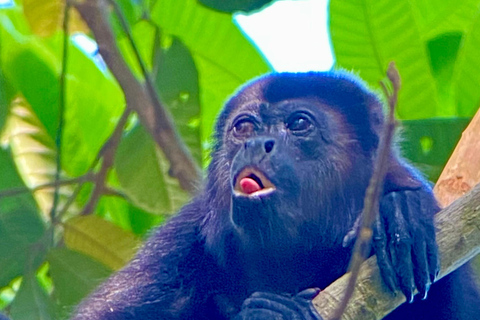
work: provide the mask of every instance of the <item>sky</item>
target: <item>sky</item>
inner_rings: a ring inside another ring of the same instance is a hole
[[[328,70],[334,65],[327,30],[327,0],[283,0],[277,2],[257,13],[249,15],[237,14],[235,20],[241,28],[256,44],[269,61],[276,71],[321,71]]]

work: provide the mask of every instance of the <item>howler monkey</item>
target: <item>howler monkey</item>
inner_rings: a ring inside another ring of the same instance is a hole
[[[275,73],[258,78],[241,88],[227,103],[217,122],[214,147],[205,186],[192,201],[167,223],[154,232],[134,259],[124,268],[113,276],[79,306],[73,320],[166,319],[321,319],[312,307],[311,299],[317,291],[311,288],[324,288],[345,273],[351,253],[351,246],[343,247],[342,242],[361,211],[384,121],[381,101],[359,80],[346,72],[306,73]],[[480,299],[466,266],[430,287],[438,271],[438,260],[433,221],[434,214],[439,210],[428,184],[392,149],[380,204],[380,216],[375,226],[373,251],[377,256],[386,288],[399,288],[412,303],[406,303],[390,315],[387,319],[474,319],[480,315]],[[420,292],[414,300],[414,289]]]

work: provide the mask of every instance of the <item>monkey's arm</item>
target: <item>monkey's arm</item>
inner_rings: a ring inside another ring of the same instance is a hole
[[[73,316],[73,320],[87,320],[180,319],[194,319],[192,306],[200,293],[197,289],[199,287],[198,278],[207,281],[206,277],[197,274],[203,270],[202,265],[204,260],[202,247],[198,244],[196,229],[198,225],[197,217],[199,209],[194,202],[183,208],[181,212],[153,234],[136,256],[125,268],[115,274],[108,280],[95,292],[82,302]]]

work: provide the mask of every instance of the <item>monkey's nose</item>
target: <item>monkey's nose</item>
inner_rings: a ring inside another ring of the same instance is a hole
[[[259,152],[266,153],[266,154],[270,153],[274,150],[275,144],[275,139],[266,137],[256,137],[250,139],[246,141],[244,146],[246,150],[250,150],[254,152],[255,154],[259,154]]]

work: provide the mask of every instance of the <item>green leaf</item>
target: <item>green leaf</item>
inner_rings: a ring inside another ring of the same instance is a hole
[[[13,97],[13,89],[7,82],[5,78],[1,69],[0,67],[0,136],[2,131],[5,124],[10,102]]]
[[[69,220],[65,225],[65,229],[64,238],[66,246],[71,249],[85,254],[93,258],[114,270],[117,270],[126,264],[131,259],[141,243],[139,239],[132,234],[118,227],[111,223],[93,215],[77,217]]]
[[[177,211],[189,198],[188,194],[180,188],[178,181],[168,175],[169,164],[149,135],[142,126],[137,126],[122,140],[116,154],[115,161],[115,166],[119,182],[125,193],[135,206],[152,213],[161,214],[171,214]]]
[[[425,45],[418,30],[412,9],[408,1],[387,0],[383,1],[367,0],[344,1],[340,0],[330,0],[330,34],[338,67],[356,71],[365,80],[371,85],[378,88],[379,81],[385,78],[385,72],[389,63],[394,60],[402,79],[402,87],[400,91],[397,111],[400,118],[405,119],[425,118],[444,115],[438,107],[438,103],[435,82],[431,73],[429,60]]]
[[[72,307],[79,303],[82,299],[104,280],[110,275],[111,271],[102,264],[83,254],[63,248],[57,248],[50,250],[47,258],[50,266],[50,274],[55,286],[55,295],[58,299],[61,309],[66,310],[72,310]]]
[[[55,320],[54,304],[53,302],[44,290],[40,286],[34,273],[30,273],[23,278],[21,286],[14,301],[12,302],[10,316],[15,320]]]
[[[202,159],[201,139],[200,128],[200,105],[199,92],[198,73],[195,64],[189,51],[178,39],[173,39],[171,45],[163,49],[159,56],[158,71],[156,77],[156,86],[161,98],[167,105],[173,117],[177,129],[190,150],[194,159],[200,164]]]
[[[462,33],[455,33],[443,34],[427,42],[427,45],[430,57],[432,72],[435,78],[441,103],[441,107],[444,113],[454,116],[458,114],[454,99],[455,96],[453,92],[452,82],[452,78],[458,52],[462,39]]]
[[[237,11],[241,11],[248,12],[260,9],[267,4],[274,1],[272,0],[232,0],[228,1],[220,0],[197,0],[202,4],[215,10],[232,13]]]
[[[458,110],[458,116],[473,116],[480,106],[480,55],[478,54],[480,41],[480,14],[477,14],[476,18],[470,29],[466,34],[463,42],[458,54],[457,64],[453,73],[453,83],[455,96],[455,100]]]
[[[460,1],[452,0],[412,0],[409,1],[417,14],[417,20],[420,31],[424,39],[432,38],[442,34],[461,31],[462,32],[468,29],[474,17],[477,15],[479,7],[479,0],[464,0]]]
[[[44,225],[37,211],[34,200],[30,194],[26,193],[21,195],[8,197],[0,197],[0,288],[9,284],[13,278],[17,277],[23,274],[27,261],[31,261],[33,265],[40,265],[45,248],[33,245],[41,239],[45,231]],[[19,187],[25,187],[17,173],[13,162],[10,155],[7,151],[0,149],[0,192],[8,190],[8,188]]]
[[[35,113],[45,127],[48,133],[51,137],[55,137],[58,120],[58,101],[59,97],[58,78],[57,78],[60,65],[54,54],[36,38],[32,36],[26,36],[22,34],[16,29],[11,20],[4,16],[0,15],[0,35],[2,46],[0,60],[4,73],[10,83],[23,94],[32,107]]]
[[[416,167],[426,174],[431,181],[436,181],[443,169],[459,139],[463,131],[468,124],[470,119],[460,118],[448,118],[444,119],[430,119],[402,121],[402,134],[401,147],[405,156],[414,163]]]
[[[156,2],[152,10],[152,20],[160,26],[164,33],[178,37],[189,49],[194,59],[199,75],[201,107],[201,123],[202,141],[208,139],[211,134],[215,117],[227,98],[241,85],[249,79],[269,71],[269,67],[261,55],[254,46],[242,33],[233,22],[231,15],[215,12],[204,7],[193,0],[164,0]]]
[[[71,42],[69,49],[69,59],[68,74],[66,86],[67,92],[64,133],[62,141],[63,145],[62,166],[69,175],[77,176],[85,173],[91,165],[103,145],[114,129],[125,107],[125,102],[123,92],[110,72],[100,70],[92,58],[88,56]]]
[[[158,43],[155,42],[156,32],[156,27],[152,24],[144,20],[141,20],[132,27],[132,34],[135,45],[138,50],[143,62],[145,65],[148,71],[151,71],[153,66],[153,60],[154,52]],[[139,80],[144,77],[136,56],[128,38],[122,33],[117,42],[125,60]]]

